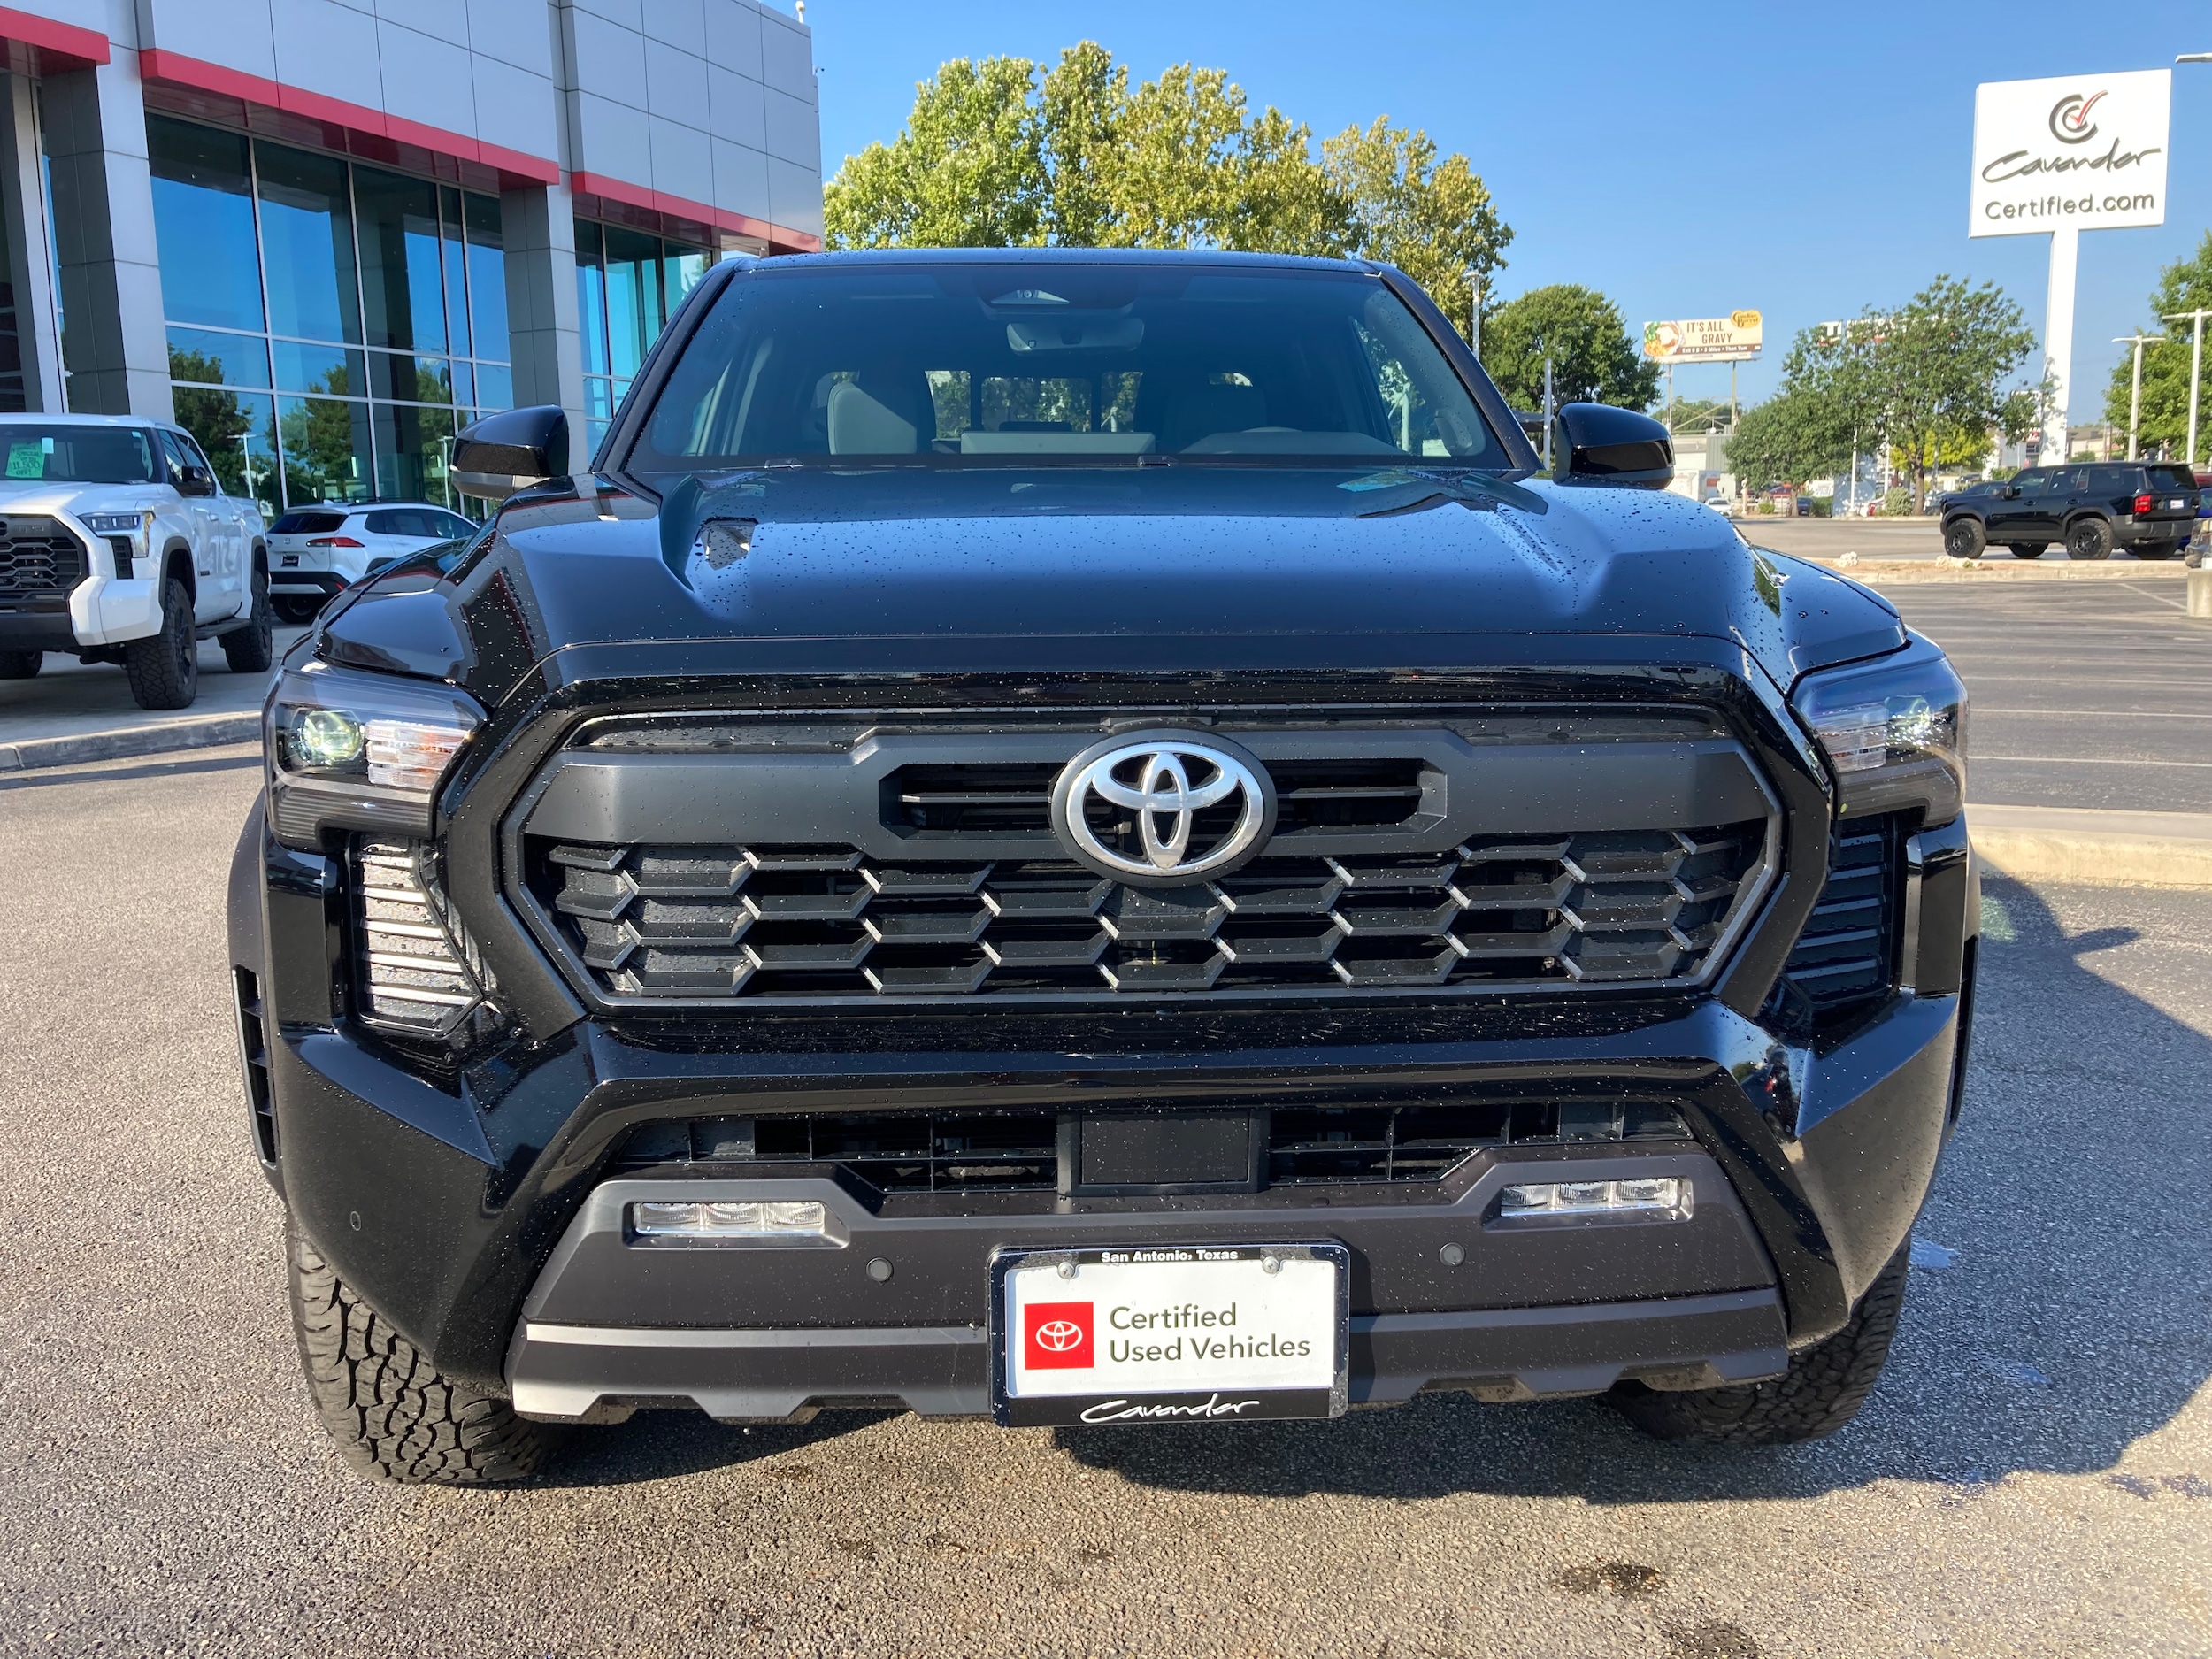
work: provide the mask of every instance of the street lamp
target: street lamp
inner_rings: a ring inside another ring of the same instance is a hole
[[[2163,342],[2166,337],[2139,334],[2116,338],[2113,343],[2131,343],[2133,348],[2133,357],[2128,454],[2126,458],[2131,462],[2138,459],[2138,436],[2139,423],[2142,356],[2145,344]]]
[[[1471,266],[1466,273],[1471,291],[1471,319],[1470,346],[1478,362],[1480,357],[1480,334],[1482,317],[1483,281],[1481,271]]]

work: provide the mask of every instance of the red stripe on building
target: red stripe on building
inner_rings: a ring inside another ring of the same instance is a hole
[[[556,162],[493,144],[162,49],[148,49],[139,54],[143,80],[226,96],[496,170],[503,183],[551,185],[558,183],[561,173]]]
[[[819,236],[657,190],[580,170],[570,174],[572,190],[678,219],[692,220],[731,234],[766,242],[773,250],[787,252],[818,252],[822,246]]]
[[[104,34],[27,13],[12,8],[0,7],[0,40],[12,41],[93,65],[107,65],[111,60],[111,42]]]

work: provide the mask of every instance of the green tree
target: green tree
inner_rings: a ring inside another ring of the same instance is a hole
[[[1448,301],[1469,271],[1494,272],[1512,235],[1464,156],[1440,156],[1424,132],[1393,127],[1386,117],[1315,145],[1310,129],[1271,106],[1254,114],[1244,92],[1221,71],[1182,64],[1136,86],[1104,48],[1087,41],[1066,50],[1048,73],[1025,58],[954,59],[917,88],[915,107],[898,137],[848,157],[825,191],[826,240],[831,247],[938,246],[1196,247],[1373,258],[1395,264]]]
[[[1348,207],[1353,234],[1343,250],[1357,257],[1394,265],[1422,285],[1456,321],[1465,311],[1453,300],[1464,293],[1470,270],[1481,273],[1486,289],[1513,234],[1500,218],[1487,188],[1462,154],[1438,158],[1437,145],[1421,130],[1393,127],[1385,116],[1364,130],[1354,126],[1322,144],[1321,171]]]
[[[2187,436],[2193,325],[2186,319],[2171,321],[2175,316],[2212,307],[2212,232],[2207,232],[2193,254],[2165,266],[2149,299],[2151,315],[2135,332],[2168,336],[2164,343],[2147,346],[2144,350],[2141,417],[2139,437],[2141,452],[2160,449],[2169,457],[2181,457]],[[2131,400],[2132,349],[2115,366],[2107,388],[2105,419],[2124,432],[2127,427]],[[2206,352],[2199,389],[2199,454],[2205,453],[2212,429],[2212,349]]]
[[[832,247],[1032,246],[1046,241],[1048,187],[1041,121],[1032,102],[1036,66],[1026,59],[1002,56],[977,63],[963,58],[946,62],[932,80],[919,84],[907,126],[891,144],[873,143],[847,161],[825,189],[826,242]]]
[[[1849,465],[1850,437],[1838,427],[1834,404],[1811,385],[1786,383],[1774,396],[1743,411],[1727,442],[1727,464],[1746,489],[1761,490],[1776,484],[1794,483],[1846,470]]]
[[[1599,291],[1575,284],[1556,284],[1532,289],[1507,303],[1486,320],[1482,339],[1484,365],[1514,407],[1528,410],[1541,408],[1545,359],[1553,361],[1555,403],[1591,400],[1643,411],[1657,397],[1659,368],[1643,357],[1616,305]]]
[[[1940,274],[1931,285],[1868,328],[1862,371],[1871,382],[1881,437],[1900,457],[1910,480],[1911,509],[1917,513],[1924,503],[1927,479],[1947,446],[1972,438],[1985,453],[1988,436],[2020,413],[2021,403],[2003,387],[2028,360],[2037,341],[2020,307],[1992,282],[1977,285]]]

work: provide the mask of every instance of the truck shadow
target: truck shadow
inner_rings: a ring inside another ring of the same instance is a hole
[[[1889,1479],[1939,1484],[1962,1503],[2015,1471],[2109,1472],[2132,1442],[2166,1425],[2212,1374],[2212,1331],[2202,1319],[2202,1243],[2212,1167],[2202,1102],[2212,1094],[2212,1041],[2091,971],[2083,959],[2138,941],[2134,927],[2102,927],[2071,934],[2030,889],[1994,876],[1986,880],[1980,1013],[1964,1117],[1916,1233],[1930,1266],[1915,1268],[1901,1333],[1881,1384],[1856,1422],[1829,1440],[1774,1449],[1669,1446],[1644,1437],[1599,1400],[1489,1406],[1454,1393],[1323,1423],[1053,1431],[1055,1445],[1075,1462],[1158,1489],[1261,1497],[1333,1494],[1409,1501],[1474,1492],[1616,1504],[1813,1494]],[[554,1486],[621,1484],[764,1460],[797,1481],[811,1478],[805,1452],[884,1420],[885,1412],[838,1411],[803,1425],[726,1428],[684,1413],[641,1412],[627,1425],[579,1435],[549,1476]],[[2136,1494],[2212,1495],[2200,1480],[2131,1473],[2108,1478]]]

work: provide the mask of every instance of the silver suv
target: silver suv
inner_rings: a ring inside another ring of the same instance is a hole
[[[232,670],[264,673],[272,663],[265,525],[256,503],[225,494],[213,469],[190,434],[171,423],[130,417],[0,415],[0,680],[36,675],[47,650],[123,665],[139,706],[151,710],[186,708],[196,696],[199,640],[218,637]]]

